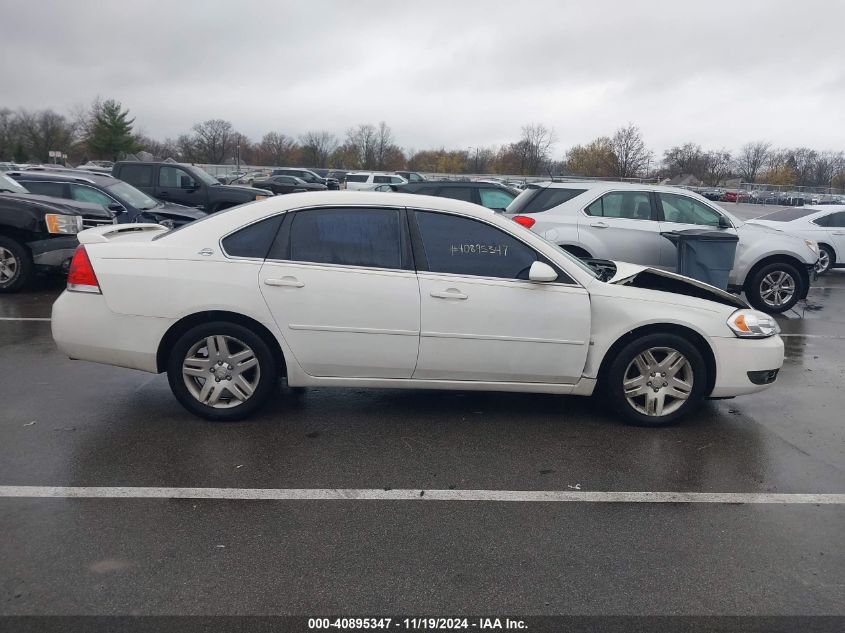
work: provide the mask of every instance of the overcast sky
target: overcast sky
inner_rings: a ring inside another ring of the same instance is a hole
[[[136,116],[136,126],[153,137],[176,136],[206,118],[224,118],[255,141],[270,129],[292,135],[325,128],[340,135],[355,123],[387,121],[403,148],[462,148],[516,141],[523,123],[542,122],[557,132],[556,154],[632,121],[640,127],[649,146],[658,151],[691,139],[708,148],[734,148],[749,140],[766,139],[777,145],[805,145],[820,149],[845,150],[845,1],[827,0],[667,2],[609,1],[360,1],[122,0],[111,2],[87,0],[0,0],[0,107],[52,108],[63,113],[98,96],[119,99]]]

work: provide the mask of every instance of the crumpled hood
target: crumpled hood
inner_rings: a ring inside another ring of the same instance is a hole
[[[241,193],[250,194],[254,196],[259,195],[273,196],[275,194],[271,191],[248,186],[228,185],[219,184],[221,185],[214,185],[227,191],[235,191]]]
[[[689,296],[710,301],[737,308],[749,308],[748,304],[737,296],[705,283],[674,273],[658,269],[622,262],[613,261],[616,268],[616,273],[607,283],[634,287]]]
[[[768,224],[765,224],[755,219],[746,222],[742,227],[738,229],[739,231],[755,233],[759,235],[765,234],[782,236],[786,234],[786,232]]]
[[[207,212],[201,210],[196,208],[178,204],[171,202],[162,202],[162,204],[149,210],[145,210],[144,213],[154,214],[176,219],[193,220],[200,219],[206,216]]]

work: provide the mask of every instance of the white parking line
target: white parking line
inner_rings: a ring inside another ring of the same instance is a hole
[[[51,318],[43,318],[21,317],[0,317],[0,321],[38,321],[47,322],[51,321]]]
[[[221,488],[135,487],[60,487],[38,486],[0,486],[0,498],[97,498],[120,499],[177,499],[262,500],[293,501],[343,501],[358,500],[381,501],[417,501],[554,502],[659,503],[764,504],[814,504],[837,505],[845,504],[845,494],[761,493],[570,491],[466,490],[374,489],[289,489]]]

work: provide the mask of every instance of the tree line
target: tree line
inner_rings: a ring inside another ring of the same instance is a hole
[[[97,99],[87,107],[77,107],[65,116],[50,109],[38,110],[0,108],[0,160],[19,162],[49,162],[48,152],[55,150],[67,153],[69,163],[78,164],[94,159],[115,159],[145,150],[158,159],[171,158],[183,162],[213,164],[280,165],[340,169],[409,170],[438,173],[543,176],[555,175],[614,178],[666,178],[692,176],[706,185],[717,186],[731,178],[788,186],[845,187],[845,158],[842,151],[818,151],[807,147],[777,148],[765,141],[748,142],[737,150],[704,148],[691,141],[669,148],[659,157],[648,147],[639,128],[632,123],[618,128],[613,134],[567,148],[561,159],[555,159],[554,150],[559,140],[554,130],[539,122],[523,125],[518,140],[498,146],[483,146],[455,149],[439,148],[418,150],[401,148],[387,122],[358,124],[340,135],[328,130],[312,130],[297,136],[271,130],[255,141],[236,130],[231,122],[217,118],[198,123],[175,138],[156,139],[135,128],[135,120],[119,101]]]

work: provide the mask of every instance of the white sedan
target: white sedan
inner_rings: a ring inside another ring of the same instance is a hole
[[[775,322],[731,294],[668,272],[622,263],[602,275],[529,230],[482,207],[456,200],[397,193],[327,192],[279,196],[237,207],[173,230],[150,224],[115,225],[82,231],[65,290],[53,306],[52,325],[55,342],[68,357],[167,374],[174,395],[186,409],[209,420],[236,420],[253,413],[269,399],[282,376],[292,386],[483,390],[589,395],[601,387],[612,407],[629,422],[653,426],[674,421],[707,397],[722,398],[762,391],[775,380],[785,351]]]
[[[819,275],[827,272],[832,268],[845,266],[845,205],[822,205],[818,206],[808,206],[783,209],[749,221],[751,223],[775,228],[797,236],[816,241],[819,246],[819,259],[815,269]]]

